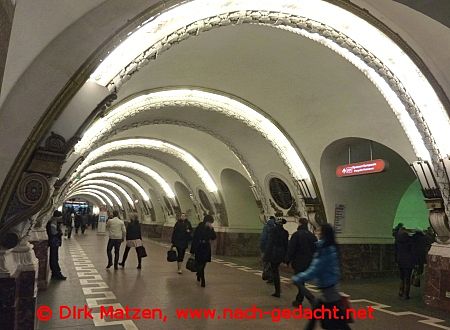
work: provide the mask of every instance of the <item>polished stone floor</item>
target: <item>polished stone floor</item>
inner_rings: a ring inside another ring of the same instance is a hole
[[[253,306],[277,315],[277,309],[292,308],[290,304],[295,294],[295,288],[289,282],[290,274],[285,273],[281,299],[271,297],[274,288],[261,280],[258,262],[255,258],[227,258],[221,257],[208,265],[206,269],[207,288],[201,288],[195,279],[195,275],[184,269],[183,274],[176,274],[176,264],[165,261],[167,248],[163,242],[145,240],[148,257],[144,259],[142,270],[136,269],[137,262],[135,251],[131,249],[125,269],[106,269],[106,246],[107,238],[89,230],[85,236],[79,235],[64,241],[60,253],[61,265],[64,273],[68,277],[67,281],[51,281],[48,290],[38,293],[38,307],[48,306],[54,311],[50,321],[38,322],[38,329],[239,329],[301,329],[306,324],[305,320],[292,319],[273,322],[271,314],[264,314],[263,318],[249,319],[230,319],[229,311],[225,320],[221,314],[224,309],[247,309]],[[342,290],[351,296],[353,308],[364,308],[370,306],[376,309],[373,313],[374,319],[358,320],[351,325],[352,329],[450,329],[450,317],[447,313],[428,308],[422,302],[420,298],[421,291],[413,290],[411,301],[401,301],[396,297],[397,289],[397,279],[382,279],[378,280],[351,281],[342,283]],[[139,308],[160,309],[165,317],[165,321],[159,319],[159,312],[154,311],[155,319],[127,320],[129,321],[105,319],[100,317],[100,307],[116,309],[128,307]],[[217,309],[215,319],[177,319],[176,310],[188,308]],[[80,319],[71,318],[59,319],[59,308],[67,315],[67,308],[62,306],[75,306],[81,308],[86,305],[92,309],[93,319],[85,319],[83,313]]]

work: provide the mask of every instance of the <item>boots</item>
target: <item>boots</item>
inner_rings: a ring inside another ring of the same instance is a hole
[[[182,263],[181,262],[177,262],[178,270],[178,274],[182,274],[182,269],[181,266],[182,268]]]

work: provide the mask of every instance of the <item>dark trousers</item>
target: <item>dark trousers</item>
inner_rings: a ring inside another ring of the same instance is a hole
[[[114,266],[117,267],[118,265],[119,259],[120,247],[122,240],[120,239],[109,239],[108,242],[107,248],[108,264],[109,266],[112,265],[112,250],[114,247],[114,255],[115,253],[114,260]]]
[[[81,224],[81,233],[84,234],[86,227],[87,226],[83,224],[82,226]]]
[[[70,240],[72,232],[73,228],[72,226],[67,226],[66,228],[67,232],[67,236]]]
[[[125,249],[122,260],[122,264],[125,265],[125,262],[128,256],[128,254],[131,248],[128,246],[126,246]],[[136,252],[138,260],[138,264],[140,267],[141,263],[141,259],[142,259],[139,255],[138,253],[137,255],[137,249]]]
[[[186,248],[183,248],[176,246],[175,247],[177,251],[177,261],[179,262],[183,262],[185,254]]]
[[[323,318],[319,319],[322,325],[323,330],[324,329],[343,330],[347,330],[351,329],[350,327],[344,319],[346,317],[346,313],[340,305],[340,301],[326,303],[318,299],[314,304],[312,310],[319,309],[323,306],[327,309],[332,310],[335,305],[340,311],[338,314],[338,319],[333,319]],[[313,330],[315,326],[317,320],[313,316],[308,322],[304,329],[307,330]],[[323,315],[327,317],[329,315]]]
[[[280,263],[275,263],[271,262],[271,267],[273,280],[275,288],[275,292],[276,294],[280,294],[281,293],[280,280],[279,267]]]
[[[206,262],[203,263],[197,262],[197,277],[200,279],[202,287],[203,286],[205,286],[205,272]]]
[[[58,254],[59,246],[50,246],[50,251],[49,262],[53,277],[61,274],[61,269],[59,265],[59,256]]]
[[[297,284],[298,292],[298,293],[295,300],[299,305],[302,304],[305,297],[310,303],[312,305],[314,304],[315,296],[305,287],[305,283],[303,282]]]
[[[400,279],[401,279],[399,292],[399,296],[409,297],[410,289],[411,282],[412,268],[400,268]]]

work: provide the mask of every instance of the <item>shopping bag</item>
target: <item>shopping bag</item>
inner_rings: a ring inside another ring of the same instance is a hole
[[[136,246],[136,251],[139,258],[142,258],[147,257],[147,254],[144,246],[138,246],[137,248]]]
[[[268,281],[272,280],[272,270],[270,264],[271,263],[266,262],[263,266],[262,278],[264,281]]]
[[[177,261],[178,257],[177,258],[177,253],[176,251],[171,249],[167,253],[167,261],[169,262],[173,262]]]
[[[196,262],[194,257],[190,256],[186,264],[186,268],[192,272],[197,272],[198,270],[197,262]]]

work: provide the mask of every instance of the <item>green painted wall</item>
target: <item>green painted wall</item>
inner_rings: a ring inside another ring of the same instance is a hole
[[[425,229],[429,226],[428,217],[428,211],[426,207],[418,180],[415,180],[409,187],[404,194],[399,204],[397,209],[396,214],[394,221],[394,227],[400,222],[404,224],[408,228],[414,228]]]

